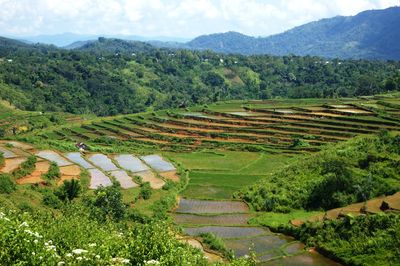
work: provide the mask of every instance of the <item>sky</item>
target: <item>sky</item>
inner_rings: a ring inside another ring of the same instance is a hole
[[[316,20],[341,15],[354,15],[362,11],[372,9],[381,9],[400,4],[400,0],[0,0],[0,35],[9,36],[29,36],[58,34],[68,32],[80,34],[107,35],[135,35],[149,37],[156,37],[163,36],[170,37],[191,38],[201,35],[222,32],[235,31],[254,36],[266,36],[282,32],[299,25]]]

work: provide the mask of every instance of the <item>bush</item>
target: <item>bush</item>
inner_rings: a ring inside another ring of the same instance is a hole
[[[55,209],[59,209],[62,205],[62,203],[58,197],[52,191],[48,189],[42,191],[43,196],[43,200],[42,201],[44,205],[51,207]]]
[[[58,188],[55,194],[59,197],[58,198],[64,201],[68,200],[70,201],[77,197],[81,191],[81,186],[79,181],[74,179],[70,180],[65,180],[62,185]]]
[[[119,183],[113,183],[113,185],[108,187],[101,187],[95,190],[95,196],[93,200],[89,199],[88,204],[92,207],[92,216],[97,219],[101,220],[105,220],[109,218],[113,220],[121,220],[125,215],[127,208],[123,202],[122,197],[121,188]]]
[[[226,258],[231,259],[234,257],[234,254],[232,250],[228,250],[225,245],[222,239],[216,236],[212,233],[203,233],[199,236],[202,237],[203,243],[207,245],[211,249],[221,252]]]
[[[140,192],[139,196],[145,200],[151,199],[150,198],[152,194],[152,190],[149,182],[145,182],[141,184]]]
[[[19,168],[12,173],[12,176],[16,179],[23,177],[24,177],[30,174],[34,171],[37,160],[36,156],[32,155],[33,156],[29,156],[26,161],[21,164]]]
[[[8,174],[0,174],[0,193],[5,194],[9,194],[15,191],[16,190],[16,186],[14,182],[12,180],[11,176]]]
[[[60,170],[58,166],[55,162],[51,162],[49,169],[47,173],[42,176],[44,177],[42,178],[51,180],[56,179],[61,177],[61,175]]]

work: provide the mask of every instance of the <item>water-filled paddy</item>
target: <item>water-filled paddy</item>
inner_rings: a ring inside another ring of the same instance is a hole
[[[16,157],[16,156],[13,152],[2,147],[0,147],[0,153],[2,153],[4,158],[12,158]]]
[[[139,159],[138,158],[128,154],[122,154],[120,155],[116,155],[114,158],[116,161],[120,166],[121,167],[132,172],[139,172],[149,170],[149,168]]]
[[[175,212],[182,213],[195,213],[200,214],[211,213],[209,214],[216,213],[242,213],[250,211],[248,207],[244,202],[238,201],[215,201],[201,200],[181,199],[178,207]]]
[[[185,224],[190,225],[188,224],[199,225],[247,225],[247,221],[252,217],[250,214],[235,214],[213,215],[205,215],[185,214],[173,214],[173,218],[176,224]]]
[[[152,168],[156,171],[159,172],[163,172],[176,170],[174,166],[169,162],[165,161],[161,156],[157,155],[149,155],[147,156],[142,156],[141,159]]]
[[[196,236],[205,233],[212,233],[217,236],[221,238],[231,238],[250,237],[254,236],[270,234],[270,231],[259,227],[241,227],[221,226],[205,226],[201,227],[189,227],[184,229],[185,233],[192,236]]]
[[[111,186],[112,184],[112,183],[109,177],[104,174],[104,173],[97,169],[90,169],[88,170],[91,178],[90,183],[90,189],[96,189],[101,186],[105,187],[107,186]]]
[[[119,170],[119,169],[106,155],[100,154],[93,154],[88,157],[89,161],[93,162],[92,163],[100,168],[105,171],[112,171]]]
[[[36,154],[37,156],[47,160],[50,161],[54,162],[60,167],[65,166],[73,164],[62,157],[62,156],[57,153],[53,151],[47,150],[43,150],[45,151],[40,151],[37,153]]]
[[[82,157],[81,153],[77,152],[72,152],[70,153],[66,153],[65,156],[67,158],[71,161],[77,164],[78,164],[85,169],[95,168],[94,167],[94,166],[88,162]]]

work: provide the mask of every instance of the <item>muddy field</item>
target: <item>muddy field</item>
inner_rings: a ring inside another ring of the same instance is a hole
[[[134,181],[133,183],[132,177],[129,176],[126,171],[122,170],[117,170],[115,171],[111,171],[110,174],[111,175],[119,182],[122,188],[127,189],[135,187],[138,187],[138,183],[137,185]]]
[[[0,170],[0,172],[5,173],[10,173],[15,170],[20,166],[20,164],[26,161],[26,158],[9,158],[4,160],[4,165]]]

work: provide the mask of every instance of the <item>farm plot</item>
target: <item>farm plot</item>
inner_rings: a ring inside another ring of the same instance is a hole
[[[43,174],[47,173],[50,167],[50,163],[47,161],[37,161],[35,165],[35,169],[30,175],[17,179],[16,182],[18,184],[30,184],[39,183],[43,181],[44,181],[41,177]]]
[[[141,159],[153,169],[157,172],[164,172],[171,171],[175,171],[176,169],[171,163],[164,160],[161,156],[157,155],[148,155],[146,156],[142,156]]]
[[[55,152],[50,150],[43,150],[45,151],[40,151],[36,153],[37,156],[52,162],[55,162],[59,167],[71,165],[73,164],[62,157],[62,156]]]
[[[4,142],[6,143],[13,146],[13,147],[18,148],[24,150],[29,150],[33,149],[33,146],[30,145],[22,142],[16,141],[8,141]]]
[[[227,248],[233,250],[236,256],[240,257],[249,254],[249,247],[252,247],[252,251],[257,254],[261,254],[267,252],[275,251],[274,254],[279,254],[280,247],[293,241],[295,239],[286,236],[275,234],[265,235],[251,237],[247,237],[232,239],[224,239],[224,242]],[[302,251],[300,248],[297,252]]]
[[[112,171],[119,170],[119,169],[106,155],[100,154],[94,154],[88,156],[88,160],[101,169],[105,171]]]
[[[165,184],[165,182],[161,179],[156,177],[153,172],[149,171],[143,171],[141,172],[137,172],[133,174],[136,176],[137,176],[141,177],[143,182],[149,182],[152,189],[159,189],[163,187]]]
[[[14,158],[18,156],[13,152],[9,150],[2,147],[0,147],[0,153],[2,153],[5,159],[6,158]]]
[[[82,157],[81,153],[77,152],[72,152],[70,153],[66,153],[65,156],[66,158],[75,163],[79,165],[85,169],[89,169],[94,168],[94,166],[88,162]]]
[[[215,172],[200,172],[192,171],[189,175],[189,183],[185,190],[181,193],[184,197],[188,197],[196,199],[228,199],[232,198],[232,194],[237,191],[244,186],[251,184],[264,177],[264,175],[240,174],[234,174]]]
[[[105,187],[113,185],[112,184],[112,182],[109,177],[104,174],[104,173],[97,169],[90,169],[88,170],[91,178],[90,183],[90,189],[96,189],[100,187],[101,186]]]
[[[253,216],[249,214],[236,214],[214,215],[207,215],[185,214],[179,214],[177,213],[172,215],[173,219],[174,219],[175,223],[182,225],[247,225],[248,220]]]
[[[141,161],[141,160],[134,156],[127,154],[120,154],[122,155],[118,155],[114,156],[115,161],[118,163],[121,168],[125,169],[134,173],[137,172],[146,171],[150,169]]]
[[[0,170],[0,172],[5,173],[10,173],[19,167],[20,165],[21,164],[26,161],[26,158],[23,158],[20,157],[16,158],[8,158],[4,160],[4,165]]]
[[[335,262],[329,259],[314,251],[312,252],[306,252],[298,255],[292,256],[286,256],[271,260],[266,261],[259,264],[259,265],[268,266],[282,265],[291,266],[340,266],[341,264]]]
[[[205,214],[228,213],[245,213],[249,211],[249,207],[244,202],[238,201],[215,201],[199,200],[185,199],[181,199],[178,207],[176,210],[177,213]]]
[[[111,171],[110,174],[111,175],[120,183],[122,188],[127,189],[131,188],[138,187],[138,183],[137,185],[134,181],[133,183],[132,177],[129,176],[126,171],[122,170],[117,170],[115,171]]]

